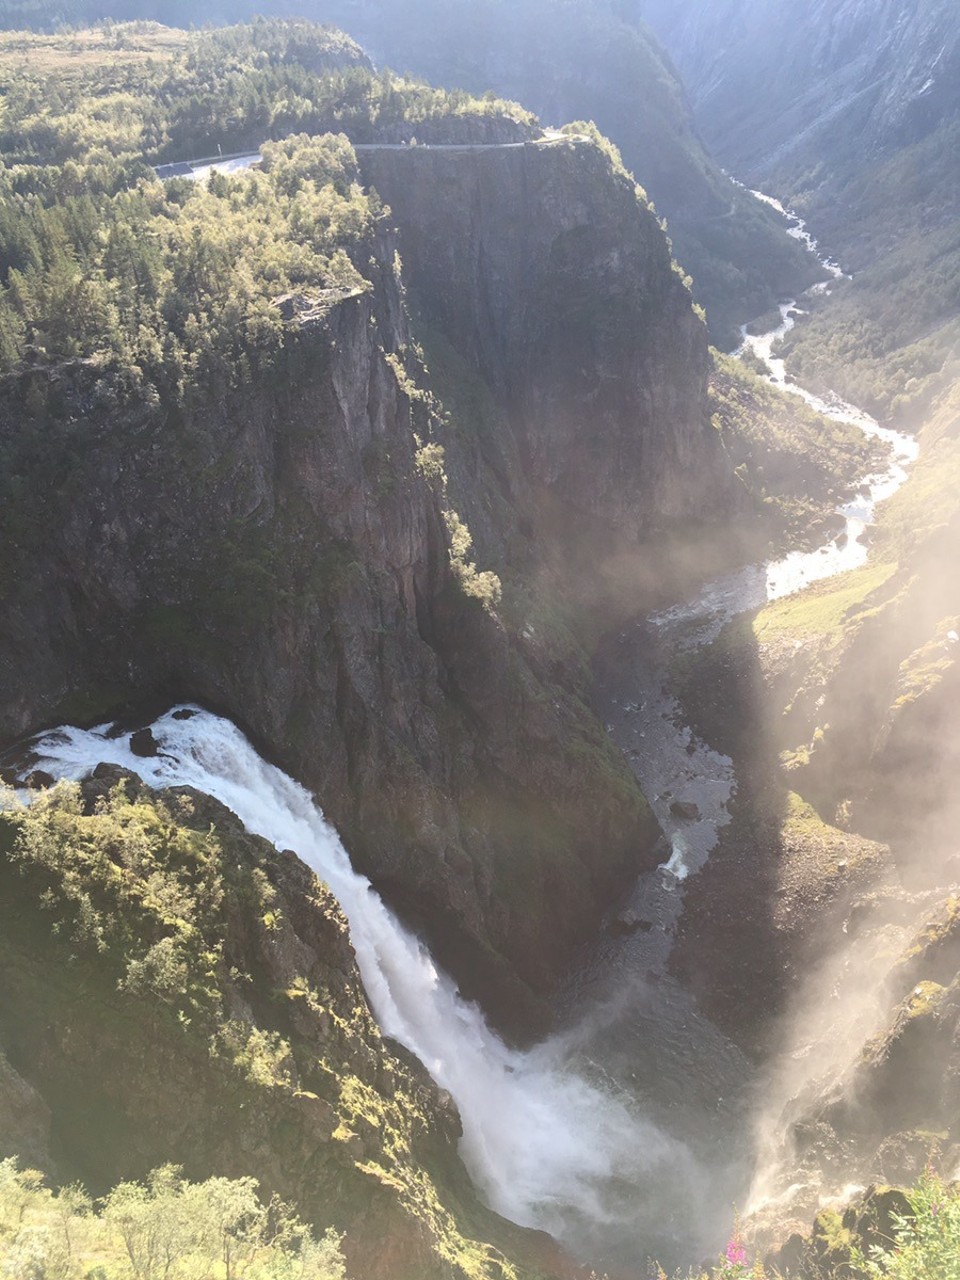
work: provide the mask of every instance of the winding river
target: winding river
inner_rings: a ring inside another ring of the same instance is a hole
[[[640,783],[670,844],[670,857],[661,868],[640,878],[611,920],[608,933],[573,986],[567,1012],[584,1029],[582,1051],[623,1084],[641,1081],[643,1105],[668,1131],[683,1137],[710,1176],[706,1199],[700,1207],[715,1234],[729,1218],[730,1202],[743,1203],[743,1186],[754,1155],[743,1138],[753,1070],[737,1051],[699,1012],[666,967],[683,906],[684,881],[703,867],[730,817],[729,804],[737,788],[733,763],[688,728],[670,685],[670,662],[677,652],[692,652],[712,642],[729,619],[867,562],[864,536],[878,504],[901,487],[919,450],[915,438],[882,426],[865,412],[835,396],[819,397],[794,383],[777,353],[778,343],[802,314],[803,299],[782,301],[777,326],[753,336],[744,325],[739,355],[751,353],[765,363],[770,381],[830,419],[854,425],[889,446],[889,464],[880,472],[863,477],[855,497],[837,510],[845,522],[835,539],[811,551],[795,551],[773,561],[751,564],[710,581],[691,598],[631,623],[604,646],[596,667],[595,706]],[[770,198],[753,192],[789,220],[791,233],[816,253],[831,279],[813,287],[810,297],[827,292],[844,273],[835,262],[822,256],[803,222]]]

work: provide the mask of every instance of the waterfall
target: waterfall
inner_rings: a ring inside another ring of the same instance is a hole
[[[571,1041],[558,1036],[525,1053],[507,1047],[489,1027],[478,1007],[461,999],[452,980],[435,965],[426,947],[395,918],[366,878],[355,873],[341,841],[303,787],[262,759],[233,723],[195,707],[177,707],[152,725],[160,754],[144,760],[130,751],[130,737],[105,726],[87,731],[66,727],[47,734],[33,745],[41,767],[57,777],[80,780],[102,760],[125,767],[156,788],[188,786],[212,796],[234,812],[247,829],[283,849],[293,849],[332,890],[348,918],[352,942],[369,1001],[383,1031],[410,1049],[457,1103],[463,1124],[461,1156],[490,1207],[520,1224],[547,1230],[574,1247],[601,1240],[619,1223],[633,1233],[658,1219],[661,1232],[679,1181],[688,1188],[696,1173],[686,1149],[640,1116],[628,1101],[599,1086],[573,1067]]]

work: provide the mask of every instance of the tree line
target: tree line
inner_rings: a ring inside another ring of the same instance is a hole
[[[0,39],[0,62],[10,73],[0,120],[0,374],[34,364],[76,359],[111,361],[142,379],[147,398],[216,390],[242,380],[274,357],[284,341],[284,326],[274,300],[290,291],[363,290],[367,243],[382,212],[376,194],[363,191],[350,142],[426,137],[435,129],[454,139],[532,130],[532,117],[511,104],[440,91],[385,71],[374,73],[355,44],[337,31],[308,23],[258,21],[248,26],[185,34],[172,55],[150,24],[114,29],[109,57],[72,57],[70,33],[12,49]],[[203,181],[158,181],[152,166],[164,160],[247,149],[265,142],[262,165],[255,171]]]

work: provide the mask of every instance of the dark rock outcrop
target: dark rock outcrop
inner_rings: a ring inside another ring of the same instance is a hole
[[[698,807],[694,802],[674,800],[670,806],[670,811],[673,816],[684,821],[698,821],[701,815]]]
[[[33,1167],[48,1171],[56,1168],[51,1154],[51,1115],[49,1109],[39,1094],[12,1066],[0,1049],[0,1160],[16,1156],[22,1167]]]
[[[130,748],[134,755],[143,758],[155,757],[158,753],[158,745],[150,728],[144,728],[136,731],[131,735]]]
[[[705,422],[704,399],[709,368],[705,328],[691,310],[689,292],[674,269],[655,216],[625,174],[615,174],[605,153],[589,140],[564,139],[486,150],[368,150],[359,157],[366,180],[387,202],[399,228],[400,251],[416,311],[458,351],[503,408],[511,437],[487,444],[501,455],[491,464],[502,475],[520,470],[528,485],[548,490],[560,503],[637,537],[689,522],[710,522],[734,509],[736,491],[718,436]]]
[[[266,753],[314,789],[357,863],[427,938],[466,991],[527,1035],[539,1024],[533,998],[549,990],[620,884],[655,861],[656,826],[630,775],[584,704],[585,675],[515,609],[510,627],[465,593],[451,560],[450,505],[471,523],[481,569],[495,569],[538,498],[630,538],[699,516],[721,519],[735,508],[725,459],[705,416],[706,340],[653,215],[596,146],[563,143],[484,151],[367,153],[365,172],[395,203],[418,296],[475,358],[510,419],[481,449],[444,431],[414,346],[393,239],[382,231],[356,257],[371,287],[322,301],[305,325],[291,318],[283,364],[184,404],[146,399],[135,376],[86,361],[24,371],[0,386],[0,436],[10,475],[22,477],[6,506],[5,627],[0,642],[0,735],[9,740],[42,725],[189,698],[228,714],[246,727]],[[422,464],[421,444],[431,440],[449,448],[450,490]],[[538,529],[524,568],[532,576],[550,552],[549,530]]]
[[[894,1186],[871,1186],[853,1203],[841,1211],[827,1210],[819,1215],[809,1236],[793,1233],[780,1248],[767,1255],[766,1264],[785,1280],[860,1280],[864,1272],[851,1262],[851,1248],[858,1250],[862,1256],[869,1257],[875,1248],[891,1249],[895,1241],[896,1220],[910,1214],[910,1203],[904,1192]]]
[[[31,790],[42,790],[52,786],[55,780],[47,771],[36,769],[28,773],[24,780],[24,785]]]

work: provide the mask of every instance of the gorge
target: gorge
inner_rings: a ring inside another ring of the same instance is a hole
[[[379,61],[404,56],[450,91],[377,69],[348,35],[288,18],[192,33],[147,24],[1,39],[11,83],[0,133],[2,584],[0,707],[5,790],[0,834],[0,1153],[38,1166],[56,1187],[80,1178],[95,1195],[171,1162],[194,1179],[253,1176],[318,1230],[333,1226],[353,1279],[639,1277],[654,1263],[685,1270],[730,1244],[714,1274],[733,1277],[747,1250],[769,1274],[816,1280],[867,1273],[855,1250],[891,1240],[889,1214],[935,1163],[946,1189],[958,1166],[955,761],[957,409],[947,294],[914,307],[896,344],[925,309],[929,338],[886,357],[869,338],[848,366],[849,319],[883,275],[867,215],[822,258],[803,221],[709,165],[669,63],[634,11],[646,8],[688,75],[705,75],[691,24],[673,29],[656,6],[600,4],[579,65],[572,50],[589,4],[566,6],[526,61],[506,45],[545,17],[533,0],[493,25],[486,5],[398,17],[389,3],[329,6]],[[829,237],[827,205],[773,166],[776,194]],[[603,116],[628,54],[637,109]],[[926,216],[952,227],[943,182],[927,190]],[[894,262],[914,252],[910,219],[895,223]],[[162,169],[207,152],[198,180]],[[209,142],[254,162],[219,166]],[[637,179],[670,209],[666,228]]]

